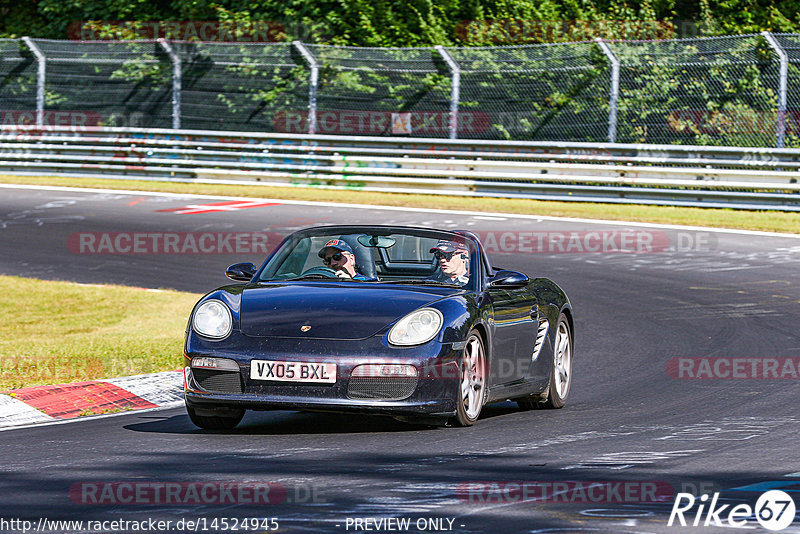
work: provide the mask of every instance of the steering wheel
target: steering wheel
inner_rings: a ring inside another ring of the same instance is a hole
[[[329,267],[323,266],[316,266],[302,273],[301,277],[312,276],[318,276],[321,278],[338,278],[336,270]]]

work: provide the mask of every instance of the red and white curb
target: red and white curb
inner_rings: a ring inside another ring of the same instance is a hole
[[[153,408],[180,406],[183,402],[183,370],[110,379],[46,386],[38,386],[13,390],[0,393],[0,428],[50,422],[71,419],[84,415],[95,415]]]

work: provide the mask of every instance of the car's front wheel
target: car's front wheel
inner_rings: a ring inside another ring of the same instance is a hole
[[[197,426],[204,429],[213,430],[229,430],[235,428],[242,419],[245,413],[244,409],[227,408],[221,409],[197,409],[187,404],[186,407],[190,420]]]
[[[481,336],[474,330],[468,337],[461,362],[461,367],[459,389],[459,399],[455,422],[462,426],[470,426],[477,421],[486,398],[486,382],[488,369],[485,351]]]

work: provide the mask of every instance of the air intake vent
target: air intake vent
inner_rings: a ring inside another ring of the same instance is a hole
[[[536,338],[532,355],[532,361],[536,361],[544,345],[549,327],[549,322],[545,318],[540,318],[540,323],[538,329]]]
[[[347,396],[352,399],[400,400],[407,398],[413,393],[416,388],[418,381],[418,377],[351,377],[349,381]]]
[[[221,393],[243,393],[242,383],[239,372],[223,371],[196,368],[192,370],[193,377],[200,387],[207,391]]]

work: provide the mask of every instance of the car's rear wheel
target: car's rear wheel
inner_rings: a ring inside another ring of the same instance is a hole
[[[562,313],[559,318],[555,333],[555,338],[549,385],[545,393],[546,394],[515,399],[521,409],[545,409],[562,408],[565,404],[570,389],[572,377],[572,345],[573,339],[567,316]]]
[[[204,429],[213,430],[229,430],[235,428],[242,419],[245,413],[244,409],[227,408],[213,409],[196,409],[187,404],[186,407],[190,420],[197,426]]]
[[[461,362],[461,369],[459,385],[459,399],[455,421],[459,426],[471,426],[479,417],[486,398],[487,361],[482,338],[476,331],[472,331],[467,340]]]

